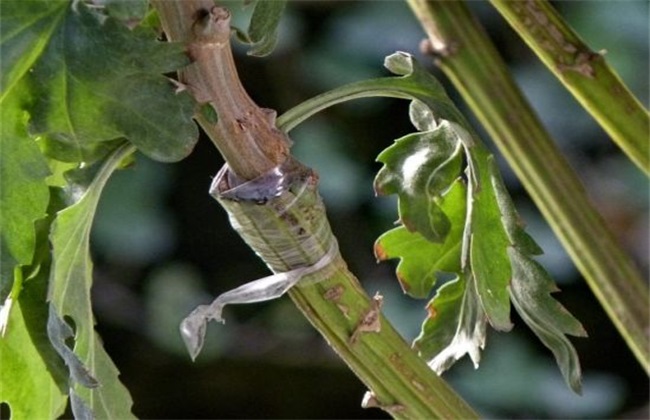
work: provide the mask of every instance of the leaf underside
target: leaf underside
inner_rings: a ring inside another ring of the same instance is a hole
[[[91,305],[90,290],[92,283],[92,265],[89,246],[90,229],[101,192],[113,171],[117,168],[121,161],[134,151],[132,146],[124,145],[111,154],[96,171],[92,181],[83,192],[76,203],[59,212],[51,230],[50,239],[52,245],[53,263],[50,275],[48,334],[53,345],[68,367],[70,374],[71,395],[77,398],[77,409],[89,409],[97,418],[132,418],[130,411],[132,403],[129,393],[118,380],[118,371],[103,348],[95,331]],[[69,348],[65,341],[74,336],[74,348]]]

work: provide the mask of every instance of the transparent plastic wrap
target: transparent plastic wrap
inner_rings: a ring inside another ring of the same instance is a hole
[[[207,323],[211,320],[223,322],[221,314],[224,305],[259,302],[280,297],[300,281],[317,281],[317,277],[306,278],[312,274],[326,270],[339,255],[337,242],[331,231],[323,203],[317,190],[318,177],[312,170],[292,158],[288,158],[283,164],[252,180],[244,181],[239,178],[225,165],[216,176],[210,188],[210,193],[227,211],[231,225],[275,274],[243,285],[219,296],[211,304],[198,306],[181,324],[181,333],[192,359],[196,358],[202,347]]]

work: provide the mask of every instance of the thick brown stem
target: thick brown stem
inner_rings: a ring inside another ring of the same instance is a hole
[[[211,107],[217,114],[216,121],[208,116],[210,112],[198,112],[196,118],[234,172],[243,179],[252,179],[281,164],[289,154],[290,142],[285,134],[275,127],[275,111],[257,106],[241,85],[233,59],[230,43],[230,14],[228,10],[213,5],[213,1],[195,0],[176,2],[164,1],[153,1],[160,14],[164,29],[171,41],[186,42],[192,63],[180,72],[179,78],[201,105]]]

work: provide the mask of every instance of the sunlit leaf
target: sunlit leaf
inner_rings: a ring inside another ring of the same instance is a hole
[[[414,347],[426,358],[430,360],[429,364],[439,375],[443,372],[466,354],[468,354],[477,368],[480,361],[480,351],[485,347],[486,331],[486,318],[480,304],[472,276],[463,276],[443,285],[437,292],[435,297],[427,306],[428,315],[423,324],[421,333],[414,342]]]
[[[515,249],[527,257],[541,253],[539,246],[526,234],[504,186],[492,156],[446,94],[441,84],[408,54],[399,52],[386,57],[384,65],[399,77],[389,77],[352,83],[318,96],[289,111],[278,119],[279,126],[287,131],[317,112],[332,105],[356,98],[383,96],[412,100],[409,115],[418,132],[404,137],[380,154],[379,158],[385,165],[377,175],[375,186],[377,193],[398,194],[401,226],[382,235],[376,243],[375,252],[379,259],[400,258],[397,274],[403,289],[414,297],[428,296],[435,285],[435,272],[450,271],[458,275],[456,280],[442,286],[429,306],[429,313],[416,345],[436,370],[442,371],[467,352],[476,364],[484,341],[486,321],[499,330],[509,330],[512,326],[510,319],[510,300],[515,300],[510,285],[514,275],[528,276],[525,281],[536,282],[535,276],[518,269],[508,253]],[[466,216],[461,235],[455,230],[461,225],[451,209],[442,210],[446,185],[456,176],[463,161],[452,152],[449,159],[444,159],[447,150],[463,149],[465,168],[463,172],[468,185],[467,202],[455,210]],[[557,354],[570,354],[569,358],[556,356],[562,370],[578,376],[576,352],[560,333],[552,340],[544,341]],[[534,322],[533,317],[522,317],[528,322]],[[554,316],[547,316],[547,321],[552,322]],[[567,323],[558,318],[559,326]],[[559,339],[560,344],[548,344]]]
[[[580,334],[582,326],[567,313],[563,317],[557,303],[549,296],[553,283],[529,257],[541,253],[540,248],[525,231],[501,179],[493,157],[445,93],[440,83],[407,54],[399,52],[386,57],[385,66],[399,76],[368,80],[347,85],[321,95],[289,111],[278,119],[280,127],[289,130],[316,112],[329,106],[355,98],[386,96],[412,100],[410,117],[418,132],[401,138],[378,156],[385,165],[378,174],[375,183],[376,192],[384,194],[398,194],[401,226],[382,235],[377,242],[375,252],[379,259],[401,258],[397,273],[403,289],[414,297],[428,296],[435,285],[435,272],[450,271],[457,275],[457,279],[442,286],[428,307],[429,314],[415,345],[437,371],[444,370],[468,352],[476,365],[479,360],[479,350],[484,344],[486,321],[499,330],[508,330],[513,326],[510,317],[510,300],[514,302],[522,317],[554,353],[563,373],[573,388],[578,389],[579,365],[573,348],[563,333]],[[463,175],[468,187],[464,206],[455,206],[465,218],[463,224],[452,209],[443,209],[446,187],[458,174],[464,162]],[[535,316],[535,302],[547,308]],[[518,289],[525,281],[536,284],[525,289]],[[512,252],[520,253],[521,258],[513,260]],[[464,159],[457,157],[460,148]]]
[[[76,161],[90,161],[92,157],[90,151],[100,142],[126,137],[144,153],[157,160],[172,161],[182,159],[192,150],[197,138],[196,127],[191,120],[194,104],[188,93],[176,94],[173,85],[161,74],[175,70],[188,62],[181,45],[156,41],[154,34],[143,29],[130,30],[119,21],[90,10],[81,2],[54,2],[24,1],[20,2],[3,2],[3,14],[6,7],[9,14],[3,16],[2,34],[3,68],[9,74],[2,84],[15,85],[22,77],[28,81],[20,90],[14,89],[11,94],[20,96],[31,117],[31,133],[60,143],[77,152]],[[35,47],[25,58],[21,58],[19,52],[29,50],[25,47]],[[57,6],[42,7],[43,3]]]
[[[46,296],[47,288],[47,271],[35,278],[25,282],[25,288],[21,291],[19,301],[14,303],[4,337],[0,337],[0,364],[2,371],[0,378],[0,401],[8,404],[14,419],[48,419],[57,418],[62,415],[66,405],[67,375],[63,363],[51,346],[46,332],[47,312]]]
[[[384,150],[376,159],[386,165],[378,173],[375,180],[375,191],[380,194],[398,194],[400,222],[411,232],[417,232],[432,242],[443,242],[451,227],[448,218],[437,203],[443,193],[460,174],[462,158],[461,145],[447,122],[430,131],[414,133],[396,140],[395,144]]]
[[[16,94],[15,87],[30,69],[46,47],[51,36],[56,30],[64,16],[70,3],[63,1],[46,1],[6,1],[0,2],[0,14],[3,18],[0,27],[0,89],[2,101],[10,94]]]
[[[436,273],[457,273],[461,271],[461,258],[462,238],[465,227],[466,215],[466,189],[462,181],[457,181],[449,191],[440,201],[440,209],[449,216],[451,228],[443,243],[431,242],[418,233],[409,231],[404,227],[398,227],[385,233],[375,242],[375,254],[380,261],[393,258],[400,258],[396,273],[403,290],[410,295],[417,298],[424,298],[429,297],[436,281]]]
[[[76,200],[75,204],[58,213],[52,229],[51,237],[53,260],[50,283],[50,300],[52,313],[48,321],[48,332],[54,346],[68,365],[75,394],[79,396],[98,418],[131,418],[131,399],[127,391],[118,380],[118,371],[106,353],[94,329],[94,320],[91,307],[90,290],[92,282],[92,263],[90,258],[89,239],[91,226],[101,191],[112,173],[124,158],[133,152],[133,148],[125,145],[115,150],[96,172],[92,181],[85,190],[72,190],[72,197]],[[71,350],[65,342],[74,331],[74,346]],[[98,386],[94,387],[96,381]]]
[[[32,261],[35,245],[35,221],[45,216],[49,198],[49,193],[45,180],[49,173],[47,163],[35,142],[28,137],[25,126],[26,117],[15,96],[5,96],[0,103],[0,212],[0,282],[0,305],[8,295],[13,282],[13,270],[16,265],[29,265]]]

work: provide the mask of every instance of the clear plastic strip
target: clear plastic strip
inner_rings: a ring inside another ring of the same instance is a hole
[[[324,208],[316,187],[318,177],[311,170],[289,157],[285,163],[253,180],[245,181],[240,179],[224,166],[213,182],[210,192],[228,213],[232,226],[275,274],[245,284],[219,296],[210,304],[197,307],[180,325],[181,334],[192,359],[196,358],[203,345],[207,324],[211,319],[223,323],[222,310],[225,305],[252,303],[275,299],[281,296],[307,276],[325,269],[339,256],[338,245],[327,220]]]
[[[314,265],[295,269],[290,271],[269,276],[247,283],[237,288],[224,293],[219,296],[209,305],[200,305],[182,321],[180,328],[181,334],[190,355],[193,360],[197,357],[203,347],[207,324],[211,319],[225,324],[222,314],[224,306],[231,304],[244,304],[272,300],[280,297],[305,277],[324,269],[334,261],[339,253],[337,245],[335,241],[330,250]]]

